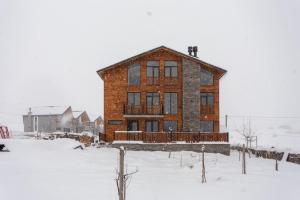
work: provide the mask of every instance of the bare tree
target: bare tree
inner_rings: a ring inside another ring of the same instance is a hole
[[[126,174],[124,174],[124,154],[125,156],[124,148],[122,145],[120,148],[119,169],[119,172],[118,170],[116,171],[117,175],[116,182],[117,188],[118,190],[119,200],[125,200],[126,198],[126,189],[128,188],[131,181],[132,175],[138,172],[138,170],[135,171],[128,174],[126,169]]]

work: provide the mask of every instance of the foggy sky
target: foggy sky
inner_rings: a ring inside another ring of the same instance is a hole
[[[29,106],[70,105],[77,110],[85,110],[91,115],[95,116],[103,112],[103,83],[95,71],[99,69],[147,50],[163,45],[185,53],[189,45],[197,45],[199,50],[199,59],[226,69],[228,73],[221,79],[221,115],[229,114],[236,115],[300,116],[300,94],[299,89],[300,79],[300,1],[293,0],[287,1],[272,0],[266,1],[258,0],[202,1],[198,0],[192,1],[157,0],[145,1],[113,1],[87,0],[83,1],[67,0],[53,0],[49,1],[35,0],[0,0],[0,124],[5,124],[14,129],[23,129],[21,115],[26,113]]]

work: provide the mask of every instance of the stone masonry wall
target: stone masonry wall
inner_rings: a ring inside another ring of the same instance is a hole
[[[199,118],[200,114],[200,90],[199,92],[200,84],[200,79],[201,67],[197,64],[194,62],[185,59],[184,58],[182,62],[183,78],[183,131],[187,132],[192,131],[196,132],[200,131],[200,122]]]

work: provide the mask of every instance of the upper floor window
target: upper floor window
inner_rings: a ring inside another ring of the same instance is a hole
[[[165,93],[164,96],[164,113],[167,114],[177,114],[177,93]]]
[[[140,93],[135,93],[131,92],[129,93],[128,94],[128,105],[132,105],[137,106],[135,105],[140,105]]]
[[[211,105],[209,106],[214,105],[214,94],[212,93],[202,93],[200,94],[201,98],[201,104],[202,106]]]
[[[150,107],[159,105],[159,93],[147,93],[146,97],[147,101],[146,99],[147,103],[147,107]]]
[[[158,84],[159,76],[159,61],[148,61],[147,64],[147,84],[151,84],[150,85],[154,84]]]
[[[213,85],[213,74],[210,72],[204,69],[201,69],[201,73],[200,78],[201,85]]]
[[[165,60],[164,65],[165,73],[164,71],[165,77],[173,77],[173,78],[178,76],[178,66],[176,61],[166,61]]]
[[[138,64],[135,64],[128,66],[128,85],[140,85],[140,65]]]

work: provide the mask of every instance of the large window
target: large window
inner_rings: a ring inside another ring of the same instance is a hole
[[[178,75],[177,66],[177,62],[175,61],[165,61],[164,64],[165,70],[164,75],[165,73],[165,77],[177,77]]]
[[[164,113],[167,114],[177,114],[177,93],[165,93],[164,96]]]
[[[214,94],[212,93],[203,93],[199,94],[201,95],[201,105],[204,106],[213,106],[214,104]]]
[[[135,106],[140,105],[140,93],[135,93],[131,92],[129,93],[128,94],[128,105]]]
[[[146,126],[145,129],[146,132],[158,132],[159,130],[159,122],[156,120],[148,120],[150,121],[146,121],[145,126]]]
[[[176,132],[177,130],[177,121],[164,121],[164,131],[167,132]]]
[[[128,123],[128,128],[127,126],[128,131],[138,131],[139,128],[138,121],[134,120],[129,120]]]
[[[210,72],[206,70],[202,69],[201,68],[201,72],[200,79],[201,85],[213,85],[213,74]]]
[[[154,85],[159,83],[159,61],[148,61],[147,64],[147,84]]]
[[[211,133],[213,132],[213,128],[214,124],[213,121],[200,121],[200,131],[203,132],[207,132]]]
[[[146,97],[147,99],[147,107],[150,107],[159,105],[159,93],[147,93]]]
[[[128,67],[128,85],[139,85],[140,83],[140,65],[138,64],[133,64]]]

